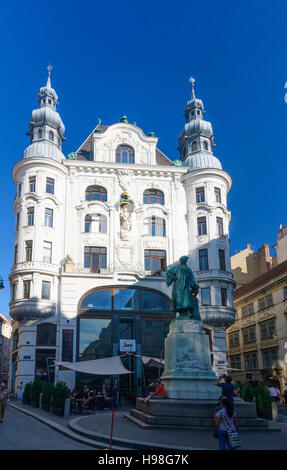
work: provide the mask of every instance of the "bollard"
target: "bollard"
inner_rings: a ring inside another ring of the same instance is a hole
[[[65,418],[69,417],[70,411],[70,406],[71,400],[70,398],[66,398],[65,400],[64,411],[64,416]]]
[[[40,393],[39,400],[39,408],[42,409],[42,403],[43,393]]]
[[[271,403],[272,416],[272,420],[274,421],[278,421],[278,407],[276,402],[275,401]]]

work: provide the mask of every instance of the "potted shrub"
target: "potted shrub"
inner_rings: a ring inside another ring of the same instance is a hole
[[[38,379],[37,379],[32,383],[31,388],[31,405],[34,407],[39,407],[39,402],[40,394],[42,390],[42,382]]]
[[[49,382],[45,384],[42,391],[42,409],[44,409],[46,411],[50,411],[50,406],[51,400],[55,387],[53,383]]]
[[[23,394],[22,400],[23,404],[30,404],[31,402],[31,390],[32,382],[28,382],[30,383],[26,383]]]
[[[65,400],[67,398],[70,396],[70,391],[66,384],[62,382],[58,382],[55,386],[52,396],[52,412],[56,415],[60,416],[64,416],[64,412]]]

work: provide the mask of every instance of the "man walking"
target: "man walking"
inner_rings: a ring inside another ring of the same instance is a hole
[[[8,398],[8,390],[6,387],[5,383],[3,381],[0,386],[0,423],[4,422],[3,421],[4,416],[7,402]]]

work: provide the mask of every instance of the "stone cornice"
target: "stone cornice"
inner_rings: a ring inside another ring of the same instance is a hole
[[[207,177],[208,176],[214,176],[219,177],[224,179],[227,184],[227,193],[231,188],[232,184],[232,180],[230,175],[226,172],[224,170],[212,168],[204,168],[206,169],[201,169],[190,171],[182,176],[182,181],[184,182],[190,179],[202,177],[201,176]]]
[[[70,161],[66,160],[63,165],[69,169],[69,170],[73,169],[77,171],[78,173],[99,174],[115,175],[126,174],[141,176],[155,176],[159,177],[170,176],[180,177],[188,171],[187,167],[166,166],[152,165],[149,166],[136,164],[124,165],[120,163],[100,162],[82,161]]]
[[[36,167],[40,167],[44,168],[51,167],[55,168],[56,170],[60,170],[65,176],[67,173],[67,168],[65,168],[65,164],[60,163],[54,160],[47,158],[42,157],[40,158],[31,158],[23,159],[17,162],[13,168],[12,171],[12,176],[13,180],[17,185],[17,176],[19,171],[23,169],[27,170],[27,169]]]

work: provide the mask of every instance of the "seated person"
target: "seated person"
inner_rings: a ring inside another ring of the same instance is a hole
[[[145,404],[151,397],[161,398],[165,398],[166,397],[166,393],[160,379],[157,379],[155,383],[156,385],[156,391],[154,392],[150,392],[150,393],[144,400]]]

